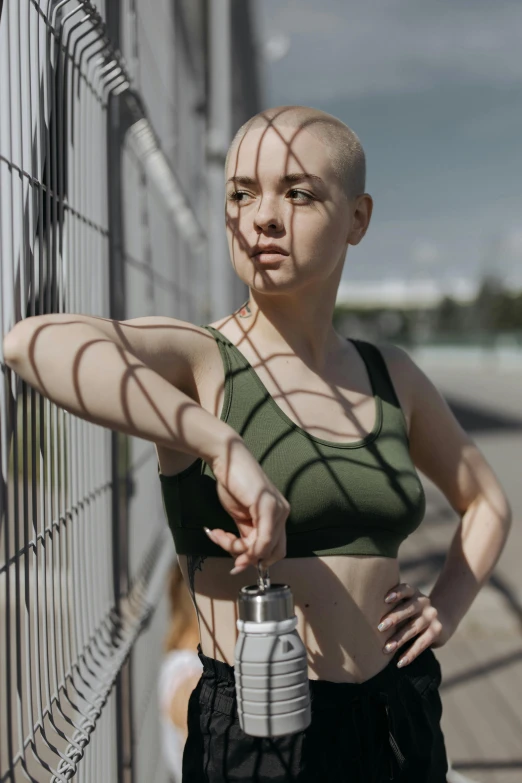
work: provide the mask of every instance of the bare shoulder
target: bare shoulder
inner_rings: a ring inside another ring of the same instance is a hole
[[[421,415],[426,407],[428,411],[433,407],[432,403],[436,399],[439,404],[443,399],[441,394],[429,377],[406,350],[392,344],[377,344],[384,358],[394,385],[401,393],[407,403],[410,414]]]
[[[213,336],[209,331],[201,326],[175,318],[160,316],[149,316],[121,322],[122,345],[127,337],[127,347],[146,364],[157,372],[169,382],[214,415],[218,416],[224,393],[224,371],[219,349]],[[194,456],[168,448],[159,444],[155,444],[161,473],[166,476],[171,476],[189,467],[194,461]]]
[[[475,443],[456,418],[442,393],[406,351],[391,345],[379,347],[385,359],[399,397],[403,396],[409,407],[409,448],[414,465],[441,490],[456,511],[462,514],[479,495],[490,498],[492,505],[504,515],[509,517],[509,505],[501,487],[489,464]]]
[[[199,380],[202,376],[209,357],[213,354],[215,341],[206,329],[187,321],[167,316],[145,316],[119,322],[119,343],[130,351],[167,380],[189,396],[199,402]]]
[[[421,422],[427,418],[436,423],[447,425],[450,420],[452,425],[457,423],[441,393],[426,374],[407,351],[395,345],[386,343],[375,344],[382,354],[387,366],[391,379],[408,422],[408,427],[410,439],[415,436]]]
[[[415,395],[415,390],[419,383],[419,375],[421,371],[409,354],[403,349],[391,343],[375,343],[375,347],[379,350],[385,362],[393,385],[408,425],[408,431],[410,433]]]

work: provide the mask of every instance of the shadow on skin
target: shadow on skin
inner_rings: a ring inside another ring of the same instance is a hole
[[[286,559],[273,565],[270,570],[271,582],[291,585],[295,607],[305,620],[303,640],[308,652],[308,665],[318,679],[332,679],[328,672],[345,670],[347,658],[360,664],[362,671],[371,671],[370,677],[386,665],[393,655],[381,653],[388,636],[396,632],[398,625],[382,633],[377,630],[377,623],[392,607],[383,601],[388,589],[399,581],[397,560],[392,558],[374,558],[376,586],[367,614],[357,604],[350,591],[357,592],[356,575],[354,573],[354,584],[347,587],[320,557]],[[241,587],[255,583],[257,574],[253,567],[234,577],[228,575],[232,560],[228,558],[207,558],[201,572],[197,572],[196,595],[202,626],[212,640],[213,649],[203,649],[203,653],[232,662],[215,640],[223,632],[219,619],[220,609],[216,607],[216,602],[229,602],[225,610],[228,625],[232,626],[232,611],[234,619],[234,631],[237,618],[236,599]],[[184,557],[180,555],[180,565],[185,569]],[[373,614],[373,629],[367,616]],[[382,596],[380,602],[375,600],[376,593]],[[387,561],[389,568],[383,567],[383,560]]]

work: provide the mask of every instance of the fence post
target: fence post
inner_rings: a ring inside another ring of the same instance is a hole
[[[212,263],[209,270],[212,298],[210,302],[210,314],[212,320],[225,315],[232,311],[236,305],[234,293],[234,275],[230,262],[226,236],[223,224],[223,205],[225,196],[224,169],[225,158],[231,134],[232,77],[230,0],[215,0],[209,4],[208,14],[209,81],[207,156],[208,218],[209,245],[212,249]]]
[[[121,102],[117,96],[109,93],[107,117],[108,225],[109,231],[109,286],[110,318],[121,320],[125,318],[124,230],[122,196],[122,148],[125,129],[121,114]],[[128,436],[113,430],[111,436],[112,514],[113,577],[115,604],[119,615],[121,610],[121,600],[129,593],[128,493],[127,489],[128,465]],[[133,736],[131,654],[119,672],[115,685],[116,715],[117,769],[117,783],[133,783]],[[116,48],[120,49],[121,0],[112,0],[106,7],[106,22],[108,35]]]

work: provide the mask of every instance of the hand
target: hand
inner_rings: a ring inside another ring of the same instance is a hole
[[[260,559],[266,568],[286,556],[286,522],[290,509],[288,502],[267,476],[242,439],[238,436],[230,439],[220,455],[212,461],[212,469],[217,481],[217,490],[219,499],[223,507],[234,520],[239,532],[239,537],[232,533],[219,529],[206,530],[208,537],[228,552],[235,558],[235,566],[230,573],[236,574],[244,570],[250,565],[257,566]]]
[[[388,638],[383,651],[387,653],[396,651],[409,640],[415,638],[414,642],[403,654],[396,665],[400,667],[409,664],[422,652],[430,646],[434,648],[443,646],[453,634],[449,622],[444,620],[440,612],[431,602],[430,598],[417,589],[407,584],[402,583],[391,589],[384,601],[395,604],[394,609],[383,617],[377,629],[384,631],[389,628],[403,623],[394,635]],[[381,626],[386,621],[390,623],[385,627]]]

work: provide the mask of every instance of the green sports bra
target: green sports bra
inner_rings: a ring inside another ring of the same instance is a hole
[[[425,514],[425,496],[421,482],[410,457],[406,422],[382,355],[374,345],[360,340],[352,340],[364,362],[371,382],[377,415],[372,431],[359,441],[344,443],[332,442],[309,434],[292,421],[275,402],[253,368],[238,348],[214,327],[204,326],[217,340],[225,371],[224,403],[220,418],[239,433],[268,476],[290,503],[290,512],[287,521],[287,557],[338,555],[373,555],[396,558],[401,542],[419,526]],[[235,523],[219,502],[215,477],[209,465],[200,457],[187,468],[174,476],[164,476],[158,468],[164,508],[178,554],[226,557],[231,556],[204,534],[203,526],[218,527],[237,534]]]

